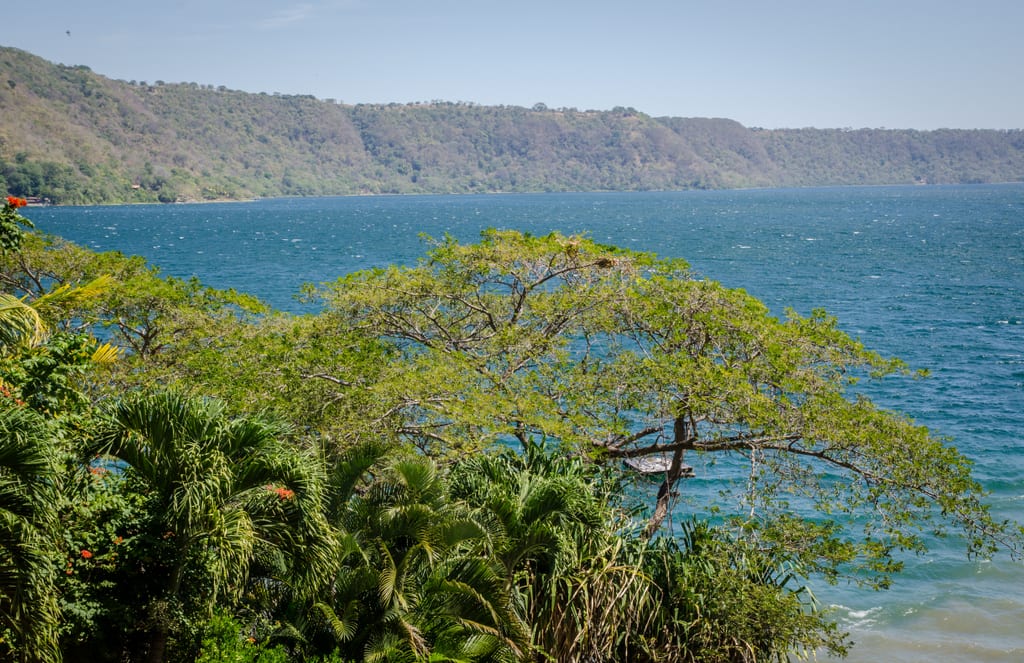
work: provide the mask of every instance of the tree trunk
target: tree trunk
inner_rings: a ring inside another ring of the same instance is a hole
[[[665,474],[665,478],[659,490],[654,511],[645,530],[645,536],[649,539],[657,532],[668,513],[671,498],[674,487],[681,476],[682,461],[684,454],[684,449],[677,449],[673,454],[671,465]]]
[[[184,572],[184,565],[180,562],[175,568],[172,574],[171,583],[166,601],[161,609],[158,604],[154,614],[155,619],[154,630],[150,638],[150,643],[147,661],[151,663],[163,663],[170,634],[171,622],[174,606],[177,602]]]
[[[672,461],[669,468],[665,474],[665,478],[659,490],[654,511],[645,530],[645,536],[649,539],[655,534],[668,514],[669,507],[674,487],[682,475],[683,458],[686,451],[682,448],[678,448],[673,453]],[[679,415],[674,422],[674,443],[681,443],[691,439],[694,435],[690,424],[685,415]]]
[[[150,648],[149,652],[148,663],[163,663],[164,654],[169,637],[169,626],[166,621],[166,619],[161,617],[156,625],[156,630],[150,638]]]

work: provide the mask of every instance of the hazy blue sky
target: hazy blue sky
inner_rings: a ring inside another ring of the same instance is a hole
[[[303,3],[259,0],[5,0],[1,44],[21,48],[58,63],[86,65],[109,78],[212,84],[253,92],[313,95],[351,103],[436,100],[591,109],[631,106],[650,115],[726,117],[759,127],[1024,128],[1024,0],[752,1],[624,0],[312,0]]]

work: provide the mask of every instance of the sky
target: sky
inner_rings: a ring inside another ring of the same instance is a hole
[[[193,82],[252,92],[303,94],[350,103],[443,101],[603,110],[628,106],[653,116],[732,118],[749,127],[1024,129],[1024,0],[715,0],[310,0],[303,2],[248,0],[4,0],[1,45],[17,47],[57,63],[86,66],[109,78],[140,81]]]

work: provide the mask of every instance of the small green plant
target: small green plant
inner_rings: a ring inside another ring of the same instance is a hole
[[[238,622],[223,612],[216,612],[207,624],[199,653],[195,663],[285,663],[289,660],[286,651],[280,646],[269,647],[252,636],[245,636]]]

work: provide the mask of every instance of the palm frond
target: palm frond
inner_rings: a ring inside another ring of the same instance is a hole
[[[88,282],[80,285],[62,284],[37,298],[34,302],[39,311],[46,315],[71,307],[86,303],[106,293],[116,284],[116,280],[110,274],[103,274]]]
[[[18,646],[33,657],[24,660],[58,660],[57,633],[59,610],[53,579],[50,552],[55,547],[56,515],[53,509],[56,479],[52,430],[47,420],[33,410],[20,407],[2,407],[0,411],[0,560],[0,628],[10,629]]]
[[[96,364],[112,364],[119,360],[121,353],[121,349],[108,343],[98,344],[91,356],[91,361]]]
[[[34,346],[40,344],[46,337],[47,329],[42,317],[37,309],[22,299],[6,293],[0,293],[0,346],[6,347],[21,346]]]

